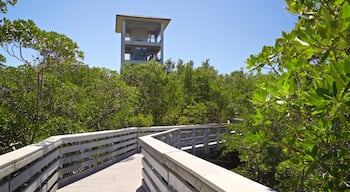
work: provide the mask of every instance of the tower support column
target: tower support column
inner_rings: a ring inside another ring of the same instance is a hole
[[[124,20],[123,19],[122,24],[121,40],[121,66],[122,68],[125,64],[125,43],[126,29],[125,31],[126,27],[126,21]]]
[[[160,32],[161,38],[161,57],[160,62],[163,63],[164,53],[164,26],[162,22],[161,24],[161,28]]]

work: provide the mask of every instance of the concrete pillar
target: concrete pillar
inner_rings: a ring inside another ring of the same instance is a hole
[[[122,25],[121,40],[121,66],[122,68],[125,64],[125,44],[126,28],[126,22],[124,19]]]
[[[161,38],[161,57],[160,62],[163,63],[164,55],[164,26],[162,22],[161,24],[161,28],[160,32]]]

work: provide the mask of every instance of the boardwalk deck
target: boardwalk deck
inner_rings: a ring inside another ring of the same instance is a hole
[[[98,191],[102,192],[125,192],[127,191],[143,192],[141,185],[142,185],[142,163],[141,165],[142,158],[142,154],[138,153],[125,159],[102,170],[91,175],[59,189],[58,192],[94,192]]]

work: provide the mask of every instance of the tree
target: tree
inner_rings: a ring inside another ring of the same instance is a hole
[[[231,137],[229,146],[237,148],[241,155],[241,159],[245,162],[240,172],[260,182],[282,191],[312,191],[316,189],[322,191],[342,191],[349,190],[350,142],[349,130],[350,116],[350,62],[349,51],[350,35],[349,31],[350,23],[350,7],[349,2],[344,0],[332,1],[314,0],[316,1],[287,0],[288,10],[299,18],[295,28],[289,33],[283,32],[282,37],[277,39],[274,46],[265,46],[258,55],[252,55],[247,62],[249,68],[258,71],[269,66],[272,75],[269,80],[260,84],[253,97],[255,115],[251,116],[243,127],[238,129],[235,135]],[[240,143],[233,141],[240,139]]]
[[[137,103],[137,91],[133,88],[126,85],[121,78],[121,76],[114,71],[98,68],[91,68],[82,64],[62,63],[59,65],[52,65],[46,69],[44,74],[41,104],[41,118],[40,129],[36,130],[36,69],[27,65],[23,65],[16,67],[5,67],[0,70],[0,97],[3,98],[0,102],[0,130],[1,136],[0,149],[0,153],[7,152],[11,150],[31,143],[33,131],[36,131],[35,142],[46,138],[53,135],[67,134],[108,129],[115,129],[129,126],[134,124],[134,103]]]
[[[8,13],[7,12],[7,6],[10,5],[14,6],[17,2],[17,0],[5,0],[7,1],[0,0],[0,12],[4,14]],[[0,68],[4,67],[4,63],[6,62],[6,57],[4,55],[0,54]],[[0,19],[0,24],[2,23],[4,19]],[[3,35],[5,35],[4,33]]]
[[[151,61],[145,64],[129,65],[124,66],[122,70],[122,76],[124,80],[128,85],[136,88],[139,90],[138,95],[139,100],[138,102],[138,106],[135,106],[137,112],[147,116],[150,115],[152,118],[153,124],[157,125],[162,124],[162,119],[168,108],[168,104],[165,96],[166,94],[166,86],[168,81],[168,77],[165,71],[164,65],[161,64],[154,61]]]
[[[10,21],[6,19],[3,19],[3,24],[0,28],[0,33],[4,34],[1,39],[0,44],[8,54],[31,67],[35,68],[36,72],[36,119],[35,117],[36,125],[32,135],[31,143],[35,142],[36,134],[40,128],[40,123],[43,118],[41,113],[42,103],[41,105],[43,84],[44,70],[51,65],[58,65],[63,62],[78,62],[77,58],[83,58],[83,53],[78,48],[77,44],[64,35],[53,32],[48,32],[40,29],[30,20],[27,21],[21,20]],[[28,61],[23,54],[24,49],[29,49],[37,51],[37,54],[32,61]]]
[[[245,119],[247,119],[249,115],[251,115],[254,109],[253,108],[251,100],[254,92],[256,88],[256,84],[264,78],[265,78],[269,75],[262,74],[258,74],[260,73],[254,75],[250,73],[244,73],[242,69],[241,71],[235,71],[229,74],[224,75],[220,83],[222,87],[224,96],[223,96],[225,104],[223,104],[225,108],[224,110],[226,119],[230,119],[234,117]]]
[[[20,66],[18,67],[5,67],[0,70],[0,97],[2,98],[0,101],[0,126],[1,138],[0,153],[7,152],[13,149],[29,144],[30,136],[34,127],[33,123],[35,119],[35,71],[25,66]]]
[[[127,85],[123,80],[121,76],[114,71],[98,68],[92,68],[87,70],[87,72],[84,76],[85,81],[82,86],[83,89],[81,99],[82,100],[77,109],[81,111],[81,116],[79,119],[85,129],[93,131],[121,128],[131,126],[137,126],[132,124],[134,122],[133,118],[136,110],[135,105],[138,101],[137,93],[138,93],[136,89]]]
[[[17,0],[7,0],[5,1],[1,0],[0,3],[0,12],[5,14],[6,12],[7,14],[7,6],[10,5],[14,6],[17,2]]]
[[[206,121],[202,121],[201,123],[216,122],[223,122],[222,115],[222,111],[224,106],[222,104],[223,97],[222,93],[223,91],[221,87],[217,70],[212,66],[211,67],[208,59],[202,63],[202,66],[196,68],[193,74],[193,82],[194,100],[195,104],[205,105],[205,111],[202,112],[206,115]]]

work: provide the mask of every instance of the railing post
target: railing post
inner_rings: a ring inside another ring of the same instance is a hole
[[[219,151],[220,151],[220,139],[221,141],[220,136],[221,132],[221,128],[217,128],[216,139],[216,150]]]
[[[209,154],[209,146],[208,148],[209,142],[209,134],[210,130],[208,127],[204,129],[204,153],[205,155]]]
[[[182,145],[181,147],[181,129],[178,129],[177,134],[177,139],[176,137],[177,142],[176,140],[177,146],[176,147],[180,149],[181,149]]]
[[[195,140],[196,142],[195,134],[195,130],[193,127],[192,132],[192,154],[195,155],[196,153],[196,147],[195,144],[196,146]]]
[[[170,134],[167,134],[165,137],[165,143],[169,144],[170,145],[171,145],[170,140]]]
[[[141,128],[137,127],[137,152],[140,152],[141,150],[139,142],[139,129]]]
[[[57,188],[58,188],[62,187],[60,186],[61,184],[60,180],[62,177],[61,171],[63,167],[62,158],[63,158],[62,153],[63,140],[64,141],[61,137],[61,139],[62,143],[60,144],[59,149],[59,161],[58,159],[59,163],[58,173],[57,184]]]

